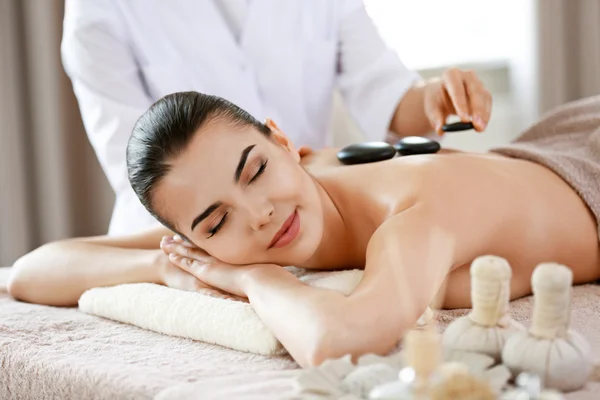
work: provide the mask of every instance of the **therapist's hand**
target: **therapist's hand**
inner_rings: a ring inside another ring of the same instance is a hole
[[[443,134],[442,127],[446,122],[447,116],[456,115],[464,122],[471,121],[478,132],[485,130],[491,116],[492,97],[476,74],[472,71],[465,71],[455,68],[450,68],[443,73],[442,77],[428,82],[424,89],[424,108],[425,114],[432,126],[439,135]]]

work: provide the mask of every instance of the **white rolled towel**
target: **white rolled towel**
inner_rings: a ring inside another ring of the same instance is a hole
[[[286,353],[278,340],[259,318],[249,303],[227,299],[217,298],[149,283],[136,283],[90,289],[83,294],[79,301],[79,308],[82,312],[106,318],[164,334],[186,338],[219,345],[237,350],[266,355],[275,355]],[[295,273],[308,285],[336,291],[346,295],[352,292],[362,278],[363,270],[353,270],[318,272],[304,272],[293,267],[291,271]],[[423,325],[424,319],[432,316],[429,307],[418,323]]]
[[[244,302],[212,297],[193,292],[189,292],[149,283],[134,283],[91,289],[83,293],[79,301],[79,308],[82,312],[137,326],[146,329],[164,334],[192,339],[220,345],[238,350],[265,355],[281,354],[285,351],[277,339],[259,318],[250,304]],[[306,273],[292,267],[292,271],[300,275],[301,280],[312,286],[338,291],[347,295],[355,288],[362,277],[363,270],[354,270]]]

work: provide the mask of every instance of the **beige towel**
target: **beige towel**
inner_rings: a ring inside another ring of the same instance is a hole
[[[600,239],[600,96],[596,96],[566,104],[556,108],[545,115],[542,119],[527,130],[511,144],[491,149],[490,151],[511,157],[532,161],[550,168],[571,186],[587,205],[594,215],[598,226],[598,234]]]

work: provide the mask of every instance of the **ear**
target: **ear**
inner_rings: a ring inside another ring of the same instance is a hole
[[[271,131],[271,139],[284,148],[292,156],[295,161],[299,162],[301,157],[298,151],[292,142],[286,134],[282,131],[280,129],[274,121],[269,118],[265,119],[265,124]]]

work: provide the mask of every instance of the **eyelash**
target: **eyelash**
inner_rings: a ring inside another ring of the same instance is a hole
[[[207,237],[209,238],[213,237],[221,228],[224,224],[227,218],[228,214],[229,213],[225,213],[223,217],[216,226],[210,229],[209,229],[208,233],[211,234]]]
[[[228,213],[225,213],[223,217],[216,226],[208,230],[209,235],[208,238],[210,238],[214,236],[222,227],[227,219]],[[262,175],[266,168],[267,164],[268,161],[263,161],[265,162],[262,162],[258,170],[254,176],[248,181],[248,185],[254,181]]]
[[[254,176],[249,180],[248,184],[252,183],[255,180],[263,173],[266,168],[268,160],[264,160],[266,161],[262,162],[258,170]]]

